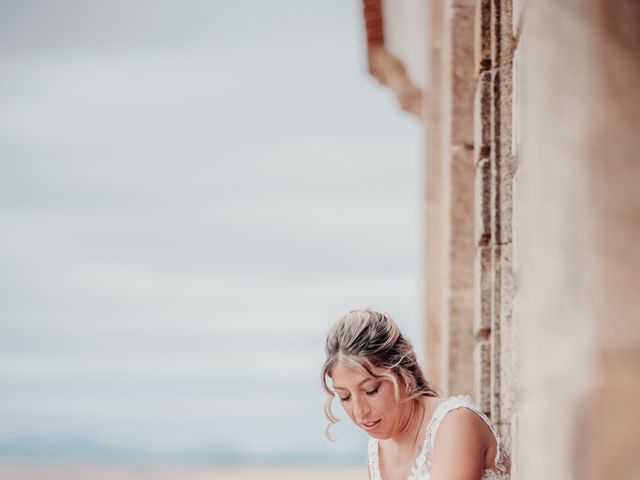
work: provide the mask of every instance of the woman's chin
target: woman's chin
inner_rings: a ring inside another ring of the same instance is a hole
[[[391,436],[388,432],[383,429],[378,428],[371,431],[364,430],[371,437],[380,440],[385,440],[391,437]]]

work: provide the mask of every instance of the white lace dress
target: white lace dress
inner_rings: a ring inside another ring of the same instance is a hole
[[[485,469],[482,478],[484,480],[510,480],[510,476],[504,463],[507,455],[501,443],[499,435],[489,418],[476,407],[468,396],[462,395],[451,397],[441,402],[434,412],[426,428],[424,441],[421,446],[411,473],[407,480],[430,480],[431,454],[437,429],[447,413],[452,410],[459,408],[468,408],[480,416],[490,428],[496,440],[497,450],[495,460],[495,466],[498,471],[490,469]],[[378,449],[378,439],[370,438],[368,448],[368,461],[371,480],[382,480],[379,466]]]

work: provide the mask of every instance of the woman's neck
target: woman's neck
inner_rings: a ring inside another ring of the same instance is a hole
[[[389,439],[388,441],[393,444],[396,448],[404,450],[413,448],[418,442],[427,411],[427,406],[422,396],[417,399],[411,400],[411,404],[406,406],[406,413],[398,433]]]

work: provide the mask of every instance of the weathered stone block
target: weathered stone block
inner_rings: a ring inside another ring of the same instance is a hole
[[[491,330],[490,341],[491,349],[490,394],[490,416],[494,422],[500,421],[501,389],[501,323],[500,319],[501,309],[501,277],[498,271],[500,266],[501,246],[495,246],[491,248],[492,256],[492,271],[495,272],[493,276],[491,301],[492,307],[492,312],[490,326]]]
[[[490,319],[491,370],[490,374],[491,408],[491,418],[496,422],[509,423],[513,412],[515,400],[513,387],[516,379],[516,373],[513,367],[511,356],[514,345],[512,337],[512,309],[515,292],[512,265],[512,249],[511,244],[491,247],[492,269],[493,276],[491,293],[492,311]]]
[[[490,247],[481,247],[477,249],[474,270],[475,270],[474,281],[474,336],[482,338],[488,338],[491,330],[491,318],[492,310],[491,305],[492,283],[493,276],[492,265],[492,252]]]
[[[474,60],[474,19],[475,5],[452,7],[450,11],[450,34],[448,40],[450,44],[451,78],[451,143],[454,144],[471,146],[473,142],[473,110],[475,89]]]
[[[493,67],[498,67],[510,62],[514,43],[512,32],[512,0],[492,0],[491,13],[492,63]]]
[[[511,444],[506,446],[510,449],[512,456],[512,478],[517,478],[518,446],[518,407],[520,399],[520,384],[519,379],[521,370],[520,359],[520,351],[519,308],[518,294],[516,293],[512,301],[511,330],[511,335],[509,340],[511,344],[511,372],[512,370],[511,383],[505,388],[508,388],[511,405],[510,409],[511,413]]]
[[[499,315],[500,327],[499,333],[500,337],[500,367],[499,371],[501,387],[500,391],[499,420],[508,423],[515,408],[514,387],[516,380],[516,373],[513,367],[512,354],[514,347],[512,335],[512,323],[513,301],[516,294],[512,263],[512,244],[500,246],[499,262],[497,262],[495,276],[499,277],[500,295],[500,311]]]
[[[489,159],[484,159],[478,165],[476,169],[475,184],[474,188],[475,194],[474,202],[475,218],[475,229],[474,238],[477,246],[486,246],[490,244],[491,236],[491,168]]]
[[[491,157],[492,178],[494,182],[492,186],[492,202],[494,206],[492,210],[492,240],[497,244],[504,244],[512,241],[512,179],[515,169],[515,161],[511,153],[512,136],[512,104],[511,100],[512,86],[512,69],[509,64],[495,72],[493,83],[493,120],[491,130],[492,134]]]
[[[437,385],[441,384],[442,359],[441,350],[442,340],[441,327],[443,319],[444,300],[443,293],[443,283],[445,268],[444,230],[445,226],[443,218],[445,214],[439,187],[439,196],[433,195],[427,197],[425,204],[424,266],[425,310],[424,336],[425,340],[425,373],[428,379]],[[440,174],[439,176],[439,182],[443,182]],[[434,176],[440,172],[431,172]]]
[[[514,157],[504,158],[500,167],[498,184],[499,192],[498,204],[499,212],[499,231],[496,237],[496,241],[500,244],[507,244],[512,242],[513,238],[513,177],[515,162]]]
[[[519,250],[520,240],[520,217],[521,213],[519,209],[521,203],[519,185],[521,179],[517,169],[518,163],[518,159],[514,157],[514,168],[516,168],[512,180],[512,210],[511,214],[512,224],[511,231],[512,229],[512,267],[514,275],[514,281],[516,285],[516,290],[519,283],[520,269],[519,264],[520,248]]]
[[[522,84],[521,55],[522,49],[517,48],[514,53],[512,68],[511,94],[512,102],[511,111],[512,111],[511,134],[512,143],[511,148],[511,154],[517,158],[521,142],[521,120],[523,112],[521,110],[521,88]]]
[[[494,81],[494,88],[493,92],[495,124],[496,129],[494,133],[496,134],[495,140],[497,144],[499,158],[502,157],[509,157],[513,155],[512,148],[513,105],[512,101],[513,79],[513,68],[512,64],[508,64],[501,67],[495,72]]]
[[[450,291],[449,296],[448,309],[449,313],[446,327],[445,363],[448,394],[464,394],[471,395],[473,391],[473,382],[474,372],[470,367],[473,363],[473,352],[475,341],[472,330],[473,314],[473,289],[459,289]]]
[[[475,402],[485,414],[490,414],[490,343],[486,340],[482,340],[475,345],[474,354],[474,388]]]
[[[449,281],[451,289],[473,289],[473,264],[475,255],[474,232],[474,195],[475,167],[473,163],[473,152],[465,148],[457,147],[451,150],[448,179],[449,183],[449,243],[450,275]]]
[[[491,127],[492,123],[493,83],[493,77],[492,72],[483,72],[478,79],[474,100],[474,140],[473,138],[475,162],[478,162],[485,158],[489,157],[492,140],[492,134]]]
[[[492,19],[491,12],[491,0],[477,0],[476,4],[475,21],[475,62],[476,70],[478,73],[491,69],[491,23]]]

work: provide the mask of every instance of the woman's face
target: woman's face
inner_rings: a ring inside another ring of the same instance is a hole
[[[370,436],[380,439],[391,438],[401,431],[407,418],[407,407],[410,402],[398,403],[394,397],[394,387],[391,381],[385,378],[374,378],[364,374],[339,362],[332,370],[331,375],[333,387],[340,400],[343,408],[354,423],[367,432]]]

